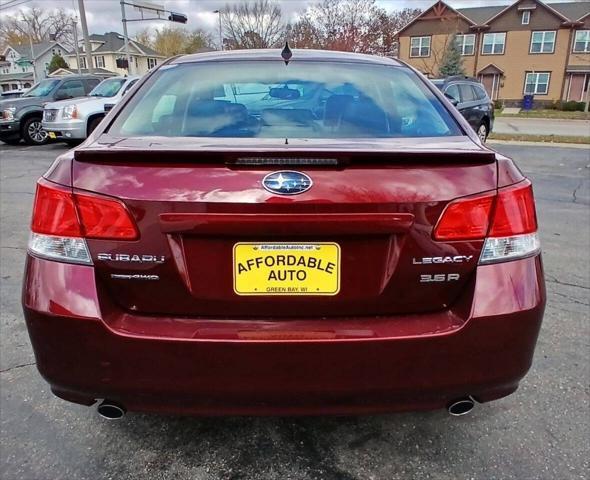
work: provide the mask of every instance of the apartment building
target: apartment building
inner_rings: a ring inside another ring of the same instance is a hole
[[[508,105],[520,105],[524,94],[533,94],[537,106],[561,100],[585,101],[588,94],[590,75],[590,1],[580,1],[560,3],[545,3],[539,0],[518,0],[507,6],[490,6],[455,9],[445,2],[440,0],[414,19],[397,33],[399,44],[399,58],[409,63],[430,77],[436,77],[445,51],[449,42],[455,40],[461,53],[466,74],[480,79],[492,99],[504,101]]]

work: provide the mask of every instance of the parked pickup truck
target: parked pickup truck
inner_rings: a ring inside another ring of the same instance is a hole
[[[140,77],[134,76],[127,77],[115,77],[104,80],[91,91],[88,96],[71,100],[59,101],[46,104],[44,108],[42,126],[50,138],[62,140],[70,144],[76,144],[85,139],[96,127],[105,116],[105,104],[116,104],[122,97],[137,81]]]
[[[41,123],[44,105],[48,102],[70,99],[87,95],[100,83],[100,78],[92,75],[67,75],[63,77],[49,78],[42,80],[18,98],[12,98],[5,100],[0,100],[0,140],[9,144],[17,144],[23,139],[28,145],[43,145],[47,140],[47,133],[43,129]]]

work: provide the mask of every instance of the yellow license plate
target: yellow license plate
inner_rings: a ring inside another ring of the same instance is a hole
[[[55,132],[50,132],[52,131],[48,132],[48,134],[49,138],[54,139],[56,139],[57,138]]]
[[[245,243],[235,243],[233,251],[233,261],[234,267],[233,280],[235,293],[239,295],[336,295],[340,288],[340,245],[332,243]]]

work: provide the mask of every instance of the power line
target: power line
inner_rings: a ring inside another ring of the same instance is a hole
[[[0,4],[0,7],[5,7],[3,8],[10,7],[12,3],[13,4],[18,2],[22,0],[8,0],[8,1],[2,4]]]
[[[31,1],[33,0],[10,0],[9,2],[4,4],[0,5],[0,10],[4,10],[22,5]]]

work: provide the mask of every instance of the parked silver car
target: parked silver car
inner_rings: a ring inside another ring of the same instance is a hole
[[[105,104],[116,104],[122,97],[137,81],[140,77],[134,76],[127,77],[115,77],[104,80],[91,91],[88,96],[74,99],[48,103],[44,107],[42,123],[43,128],[51,139],[59,139],[71,144],[78,143],[86,138],[100,122],[105,115]]]

